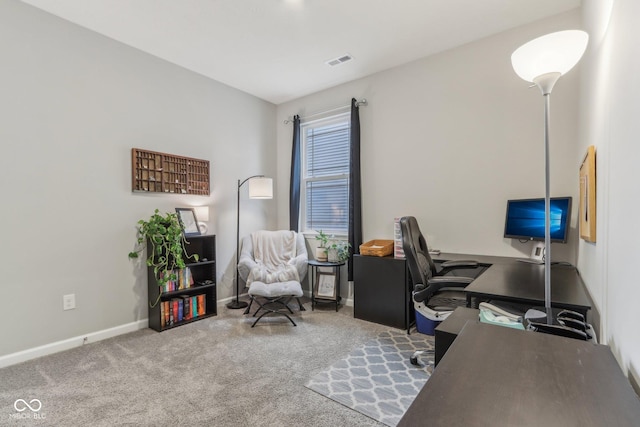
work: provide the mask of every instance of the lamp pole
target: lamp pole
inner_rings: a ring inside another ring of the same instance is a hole
[[[547,324],[552,324],[551,300],[551,253],[550,246],[551,242],[550,229],[550,160],[549,147],[550,95],[554,85],[561,76],[573,68],[580,60],[586,49],[588,41],[588,34],[578,30],[566,30],[539,37],[524,44],[513,53],[511,59],[514,70],[523,80],[532,82],[541,90],[544,100],[544,128],[545,160],[545,247],[544,252],[545,276],[545,307]]]
[[[264,175],[254,175],[242,181],[238,178],[237,193],[237,200],[236,243],[235,276],[234,278],[236,291],[236,295],[235,299],[227,304],[227,308],[232,309],[239,309],[247,307],[248,303],[244,301],[239,301],[239,276],[238,272],[239,252],[239,240],[240,202],[240,190],[243,185],[248,181],[253,178],[258,177],[264,177]]]
[[[239,300],[239,271],[238,266],[240,251],[239,247],[240,233],[239,227],[240,217],[240,191],[242,186],[249,181],[255,178],[264,178],[270,182],[271,182],[271,178],[265,178],[265,175],[253,175],[242,181],[239,178],[237,188],[237,200],[236,243],[235,276],[234,278],[236,290],[236,298],[225,306],[230,309],[238,309],[247,307],[249,303]],[[251,193],[251,183],[250,186],[250,198],[272,198],[272,189],[269,188],[268,193],[253,195]],[[264,189],[260,189],[260,191],[264,191]]]
[[[549,139],[550,103],[550,93],[545,93],[543,97],[545,101],[544,111],[545,159],[545,250],[544,254],[545,270],[545,309],[547,317],[547,324],[552,325],[551,300],[551,258],[550,219],[550,159],[549,150],[550,152]]]
[[[550,217],[550,131],[550,95],[553,87],[562,74],[558,72],[550,72],[539,76],[533,79],[533,83],[538,86],[542,93],[544,101],[544,146],[545,168],[545,244],[543,257],[545,267],[544,280],[546,321],[550,326],[553,322],[551,306],[551,248]]]

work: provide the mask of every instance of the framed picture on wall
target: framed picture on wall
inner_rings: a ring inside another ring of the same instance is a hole
[[[596,171],[595,146],[589,146],[579,172],[580,191],[579,204],[579,227],[580,237],[588,242],[596,242]]]
[[[314,297],[319,298],[332,299],[336,299],[336,277],[334,273],[329,272],[325,272],[319,271],[316,277],[316,288],[314,291]]]
[[[196,217],[194,208],[175,208],[178,218],[183,230],[184,236],[192,236],[201,235],[198,223]]]

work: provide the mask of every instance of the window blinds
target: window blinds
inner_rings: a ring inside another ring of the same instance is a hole
[[[348,118],[327,125],[309,126],[304,129],[305,143],[305,192],[306,212],[305,225],[307,230],[322,230],[326,232],[346,234],[348,227],[348,187],[349,165],[349,138],[350,126]]]

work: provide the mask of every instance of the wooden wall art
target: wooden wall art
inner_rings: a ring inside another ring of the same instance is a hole
[[[133,148],[132,149],[132,192],[139,192],[168,193],[199,195],[210,195],[210,161]]]

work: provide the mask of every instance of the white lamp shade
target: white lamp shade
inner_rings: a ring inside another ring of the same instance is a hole
[[[249,198],[254,199],[273,199],[273,182],[271,178],[263,177],[257,177],[249,179]]]
[[[203,222],[208,222],[209,220],[209,206],[198,206],[194,208],[197,220]]]
[[[557,73],[563,75],[573,68],[581,58],[586,49],[588,41],[588,33],[578,30],[566,30],[545,35],[532,40],[518,48],[511,56],[512,66],[519,77],[526,81],[533,82],[536,78],[549,73]]]

